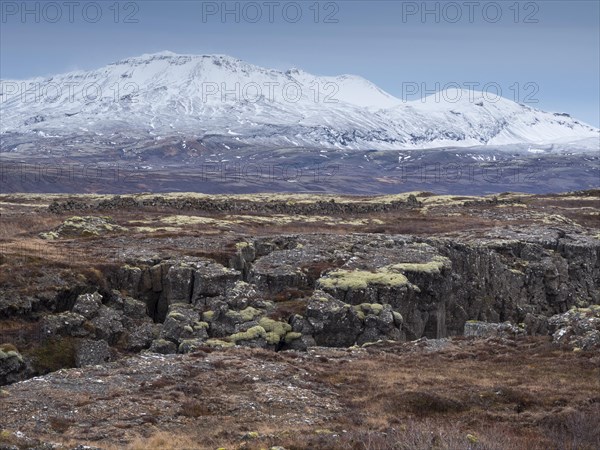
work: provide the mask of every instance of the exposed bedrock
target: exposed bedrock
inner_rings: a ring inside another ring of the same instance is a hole
[[[555,228],[498,230],[476,237],[460,236],[456,238],[422,238],[371,234],[333,235],[298,235],[273,238],[252,238],[237,244],[229,269],[211,260],[192,258],[163,261],[151,261],[123,267],[115,276],[114,287],[127,290],[129,295],[146,301],[151,316],[157,321],[163,322],[171,305],[178,303],[191,304],[200,311],[218,310],[219,303],[233,310],[241,310],[259,299],[269,304],[303,298],[307,307],[300,316],[310,315],[315,289],[324,292],[343,305],[381,305],[402,317],[402,326],[398,333],[383,333],[387,338],[417,339],[423,336],[434,338],[462,334],[466,320],[525,322],[533,333],[540,325],[536,318],[564,312],[573,306],[583,306],[600,302],[600,240],[584,234]],[[253,292],[252,299],[242,298],[232,303],[236,282],[245,281]],[[327,311],[331,322],[353,323],[353,313]],[[322,344],[339,342],[335,337],[319,337]],[[356,333],[346,333],[358,342],[363,322]],[[325,326],[333,335],[336,325]],[[230,325],[226,332],[236,331]],[[291,315],[282,319],[291,322]]]

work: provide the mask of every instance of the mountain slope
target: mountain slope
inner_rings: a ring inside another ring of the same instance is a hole
[[[320,77],[295,69],[284,72],[266,69],[223,55],[178,55],[167,51],[123,60],[96,70],[73,72],[52,77],[20,81],[2,80],[0,108],[2,118],[0,129],[4,143],[19,135],[18,141],[65,137],[84,136],[87,142],[98,137],[133,140],[156,139],[167,136],[180,136],[184,139],[220,136],[226,141],[250,145],[323,147],[349,149],[400,149],[484,145],[572,143],[587,140],[597,146],[600,131],[565,114],[547,113],[503,99],[493,102],[477,92],[473,100],[466,91],[447,91],[440,99],[432,95],[423,101],[403,102],[364,79],[356,76]],[[444,99],[461,98],[454,103]]]

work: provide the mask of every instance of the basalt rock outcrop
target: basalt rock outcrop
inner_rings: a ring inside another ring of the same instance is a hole
[[[113,358],[115,350],[125,352],[188,353],[206,347],[248,346],[276,350],[304,350],[312,346],[348,347],[379,341],[401,341],[462,335],[484,336],[510,334],[552,334],[556,343],[584,349],[597,348],[599,332],[597,310],[572,309],[600,303],[600,240],[575,228],[544,227],[521,229],[516,227],[491,229],[474,237],[465,232],[453,237],[440,238],[377,234],[298,234],[239,239],[232,247],[228,259],[190,256],[132,259],[110,270],[107,281],[109,288],[80,292],[73,290],[59,299],[48,300],[49,312],[39,320],[42,339],[68,338],[76,341],[76,365],[98,364]],[[23,373],[27,358],[3,352],[0,373],[2,383],[14,381]],[[496,327],[481,322],[508,322]]]
[[[94,201],[82,200],[53,201],[48,209],[53,213],[78,212],[84,211],[91,212],[98,212],[122,209],[162,208],[188,211],[192,210],[209,212],[248,213],[258,212],[272,214],[301,215],[363,214],[382,212],[399,211],[419,207],[422,203],[413,195],[408,196],[406,200],[383,202],[336,201],[335,199],[312,201],[308,202],[283,200],[241,200],[212,198],[199,196],[195,197],[159,196],[146,195],[136,196],[115,196]]]
[[[545,326],[539,318],[567,311],[571,307],[598,303],[600,299],[600,239],[579,233],[569,233],[556,227],[530,230],[494,230],[483,236],[451,239],[359,234],[345,236],[343,240],[331,235],[297,235],[252,239],[238,244],[228,269],[213,261],[190,259],[175,261],[159,261],[122,268],[113,281],[118,289],[127,289],[131,296],[145,300],[155,320],[164,321],[171,306],[177,303],[191,305],[202,314],[209,313],[215,319],[208,329],[209,337],[223,338],[249,329],[258,324],[247,308],[254,308],[259,316],[272,316],[291,291],[295,300],[302,300],[304,305],[301,317],[307,321],[301,328],[321,345],[348,345],[383,337],[395,339],[441,338],[450,335],[462,334],[467,320],[520,323],[528,321],[530,331],[544,332]],[[377,305],[375,310],[385,312],[375,326],[377,315],[366,313],[361,305]],[[234,319],[232,312],[246,311],[242,321]],[[316,303],[324,293],[329,302]],[[282,319],[292,323],[291,315]],[[310,323],[311,316],[320,326]]]

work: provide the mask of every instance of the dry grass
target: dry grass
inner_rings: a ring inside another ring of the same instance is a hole
[[[362,450],[431,449],[534,450],[549,449],[590,450],[600,448],[600,360],[595,353],[565,351],[548,345],[548,338],[524,338],[517,341],[478,341],[455,339],[453,348],[431,354],[412,351],[413,344],[376,344],[364,350],[316,349],[312,353],[284,352],[277,353],[259,349],[236,348],[190,356],[190,361],[182,360],[182,371],[176,376],[159,376],[140,387],[139,391],[112,390],[99,398],[82,397],[77,399],[80,411],[94,410],[105,401],[121,405],[127,397],[137,405],[131,419],[115,421],[111,426],[123,432],[118,438],[89,443],[108,450],[117,448],[132,449],[258,449],[282,446],[287,449],[351,449]],[[317,408],[310,402],[284,403],[279,409],[271,401],[275,385],[292,394],[286,387],[292,381],[324,396],[323,405],[333,402],[337,409]],[[69,436],[76,431],[70,424],[58,422],[51,427],[68,427]],[[258,382],[268,372],[270,378]]]
[[[36,236],[38,233],[50,230],[61,224],[64,219],[44,212],[24,212],[26,213],[4,214],[0,217],[0,242],[10,239]]]
[[[181,409],[181,414],[186,417],[190,417],[195,418],[210,415],[211,412],[207,405],[201,401],[197,400],[187,400],[182,404]]]
[[[138,437],[125,447],[121,446],[104,446],[105,450],[146,450],[150,449],[163,450],[194,450],[204,448],[201,444],[189,436],[173,433],[157,431],[147,438],[142,437]]]

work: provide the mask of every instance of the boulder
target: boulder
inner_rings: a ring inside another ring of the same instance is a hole
[[[229,290],[235,286],[237,281],[241,281],[241,273],[236,270],[227,268],[213,261],[207,260],[194,263],[195,269],[193,279],[193,290],[191,296],[191,302],[195,305],[202,305],[207,298],[218,296],[227,296]]]
[[[145,303],[141,301],[134,299],[130,297],[125,297],[123,300],[123,314],[126,318],[138,321],[143,320],[149,320],[150,318],[147,313],[147,307]]]
[[[92,365],[100,365],[110,360],[110,350],[107,342],[103,340],[82,339],[76,344],[75,359],[76,367],[82,367]]]
[[[44,316],[41,322],[42,324],[42,332],[44,337],[65,336],[84,337],[89,335],[90,331],[82,326],[86,320],[85,317],[79,314],[70,311],[57,314],[53,314]]]
[[[17,351],[13,350],[6,351],[0,350],[0,386],[20,381],[25,378],[26,364],[21,355]]]
[[[124,348],[129,351],[136,352],[149,348],[154,340],[157,339],[160,333],[160,325],[149,322],[144,322],[137,326],[131,327],[128,330],[125,336]]]
[[[207,330],[210,324],[201,320],[200,310],[195,309],[193,305],[173,304],[170,308],[164,323],[163,322],[160,338],[173,342],[178,346],[184,340],[194,339],[199,340],[204,340],[208,338]]]
[[[99,310],[98,313],[90,322],[93,327],[96,339],[101,339],[106,341],[113,346],[119,339],[124,330],[123,323],[123,314],[122,312],[103,305]]]
[[[391,306],[387,304],[383,305],[379,304],[360,304],[353,308],[359,313],[359,317],[364,316],[364,327],[363,332],[357,337],[357,344],[361,345],[368,342],[375,342],[379,340],[383,340],[406,341],[406,336],[401,329],[403,321],[402,316],[398,313],[393,311]]]
[[[565,313],[552,316],[548,321],[548,327],[555,344],[568,346],[574,349],[591,350],[600,348],[600,305],[593,305],[586,308],[573,308]]]
[[[216,309],[203,312],[203,319],[209,323],[209,333],[211,337],[218,338],[222,338],[246,330],[251,327],[258,325],[258,321],[265,313],[264,311],[250,306],[238,311],[229,309],[226,304],[222,303]]]
[[[102,296],[97,292],[90,294],[83,294],[78,296],[72,309],[73,312],[79,314],[87,319],[91,319],[97,315],[102,305]]]
[[[174,342],[163,339],[155,339],[152,343],[148,351],[153,353],[166,354],[173,354],[177,353],[178,347]]]
[[[166,271],[166,275],[163,281],[164,295],[167,305],[170,305],[176,303],[190,303],[191,299],[193,284],[193,277],[194,269],[186,264],[184,263],[178,263],[173,265]]]
[[[493,337],[512,338],[525,334],[525,330],[508,322],[500,323],[492,323],[477,321],[466,321],[464,331],[464,336],[468,337],[485,338]]]
[[[316,344],[320,346],[337,347],[348,347],[355,344],[359,336],[363,331],[363,322],[358,313],[353,307],[333,298],[321,291],[316,291],[309,301],[306,314],[306,318],[313,328],[313,336]]]
[[[230,336],[227,339],[228,342],[231,342],[237,345],[255,348],[266,348],[268,345],[267,335],[267,331],[263,327],[259,325],[255,325],[247,329],[248,330],[241,331]]]

